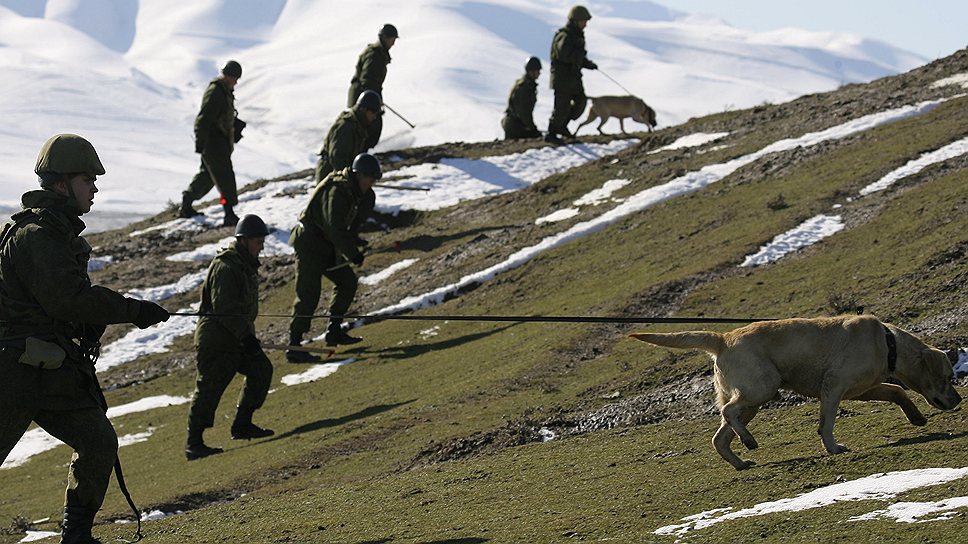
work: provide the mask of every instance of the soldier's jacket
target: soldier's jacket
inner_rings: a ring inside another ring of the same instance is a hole
[[[550,56],[551,62],[551,71],[550,80],[552,89],[569,90],[582,88],[582,79],[581,68],[587,67],[588,63],[585,42],[584,31],[570,22],[557,31],[552,41]]]
[[[200,110],[196,117],[194,125],[195,139],[203,149],[212,138],[222,138],[228,141],[230,150],[235,145],[235,119],[234,94],[222,77],[217,77],[210,82],[203,95]]]
[[[518,119],[527,130],[537,130],[536,126],[533,120],[533,112],[537,99],[537,82],[526,73],[516,81],[510,92],[506,112],[508,116]]]
[[[361,254],[352,231],[364,195],[348,167],[330,174],[318,184],[308,205],[299,218],[300,224],[294,230],[290,243],[294,244],[295,238],[304,236],[334,250],[333,257],[339,254],[349,261],[357,259]]]
[[[218,253],[211,263],[202,286],[199,313],[203,314],[196,327],[195,336],[195,345],[200,348],[212,349],[243,353],[242,338],[255,332],[254,322],[259,311],[258,290],[259,280],[258,276],[259,260],[250,253],[241,240],[236,240],[234,244]]]
[[[387,66],[391,61],[389,50],[379,41],[367,46],[359,56],[354,75],[352,79],[348,96],[348,107],[353,106],[360,94],[367,90],[372,90],[382,95],[383,84],[387,74]]]
[[[0,344],[3,348],[0,364],[0,404],[13,401],[53,409],[68,409],[99,406],[93,364],[84,358],[78,339],[85,337],[96,342],[105,324],[133,322],[137,317],[141,304],[108,288],[92,285],[87,270],[91,247],[80,234],[85,226],[76,212],[69,207],[68,197],[46,190],[35,190],[22,195],[23,210],[13,215],[0,234],[6,241],[0,249]],[[18,363],[27,336],[59,344],[68,356],[59,370],[45,370]]]
[[[331,127],[320,151],[320,155],[325,157],[329,165],[329,172],[339,171],[351,166],[354,159],[358,154],[364,151],[364,147],[367,136],[367,128],[365,122],[365,111],[354,107],[343,111]]]

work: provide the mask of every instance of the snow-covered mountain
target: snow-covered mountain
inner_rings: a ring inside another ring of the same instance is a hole
[[[94,213],[153,213],[178,196],[197,168],[191,126],[204,86],[227,58],[239,59],[245,71],[236,92],[238,112],[250,124],[234,156],[240,183],[310,167],[327,128],[345,104],[346,92],[357,56],[384,22],[393,22],[400,30],[385,90],[386,102],[418,126],[414,131],[390,114],[386,119],[381,150],[462,140],[496,139],[508,89],[530,54],[547,60],[550,37],[564,22],[569,3],[553,0],[437,0],[340,2],[305,0],[0,0],[0,119],[0,205],[14,206],[24,190],[35,187],[32,166],[42,141],[56,132],[77,132],[95,143],[108,172],[101,180]],[[822,33],[788,29],[765,33],[743,32],[715,19],[691,16],[649,1],[587,2],[594,16],[586,32],[590,57],[609,75],[657,109],[660,126],[673,124],[700,114],[773,102],[904,71],[925,62],[923,58],[882,43],[842,33]],[[601,73],[585,72],[588,95],[625,93]],[[549,114],[552,97],[544,70],[536,114],[540,127]]]

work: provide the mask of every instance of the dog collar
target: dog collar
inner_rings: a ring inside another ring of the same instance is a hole
[[[892,374],[896,371],[897,355],[897,348],[895,335],[892,332],[887,326],[883,326],[885,332],[885,336],[888,348],[888,366],[889,370]]]

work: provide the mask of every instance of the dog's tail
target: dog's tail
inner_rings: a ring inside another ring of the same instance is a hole
[[[687,331],[676,333],[631,333],[630,337],[652,344],[666,347],[686,349],[701,349],[715,356],[719,354],[725,346],[723,335],[717,332],[697,331]]]

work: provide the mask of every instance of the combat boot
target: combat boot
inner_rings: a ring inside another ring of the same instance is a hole
[[[183,193],[181,205],[178,211],[178,218],[191,218],[197,216],[202,214],[194,209],[192,205],[193,202],[190,196]]]
[[[290,349],[286,351],[286,361],[293,363],[316,363],[321,361],[321,359],[311,353]],[[300,334],[290,333],[289,347],[300,347],[302,340],[302,335]]]
[[[544,137],[544,141],[551,144],[556,145],[562,145],[565,143],[555,132],[549,131]]]
[[[324,338],[327,346],[348,345],[355,344],[361,342],[362,338],[352,336],[345,332],[342,327],[342,319],[331,319]]]
[[[62,537],[61,544],[103,544],[100,540],[93,538],[91,532],[93,525],[96,511],[82,507],[64,507],[64,515]]]
[[[233,227],[237,225],[239,221],[239,217],[234,213],[233,206],[225,204],[227,205],[223,205],[224,215],[223,223],[223,227]]]
[[[185,450],[186,457],[189,461],[202,458],[221,453],[225,450],[221,448],[215,447],[210,447],[204,444],[203,435],[204,429],[198,428],[190,424],[188,430],[188,437]]]
[[[239,440],[243,439],[247,440],[268,437],[274,435],[274,431],[256,426],[251,420],[253,411],[249,409],[245,409],[238,407],[235,419],[231,428],[231,433],[232,439]]]

